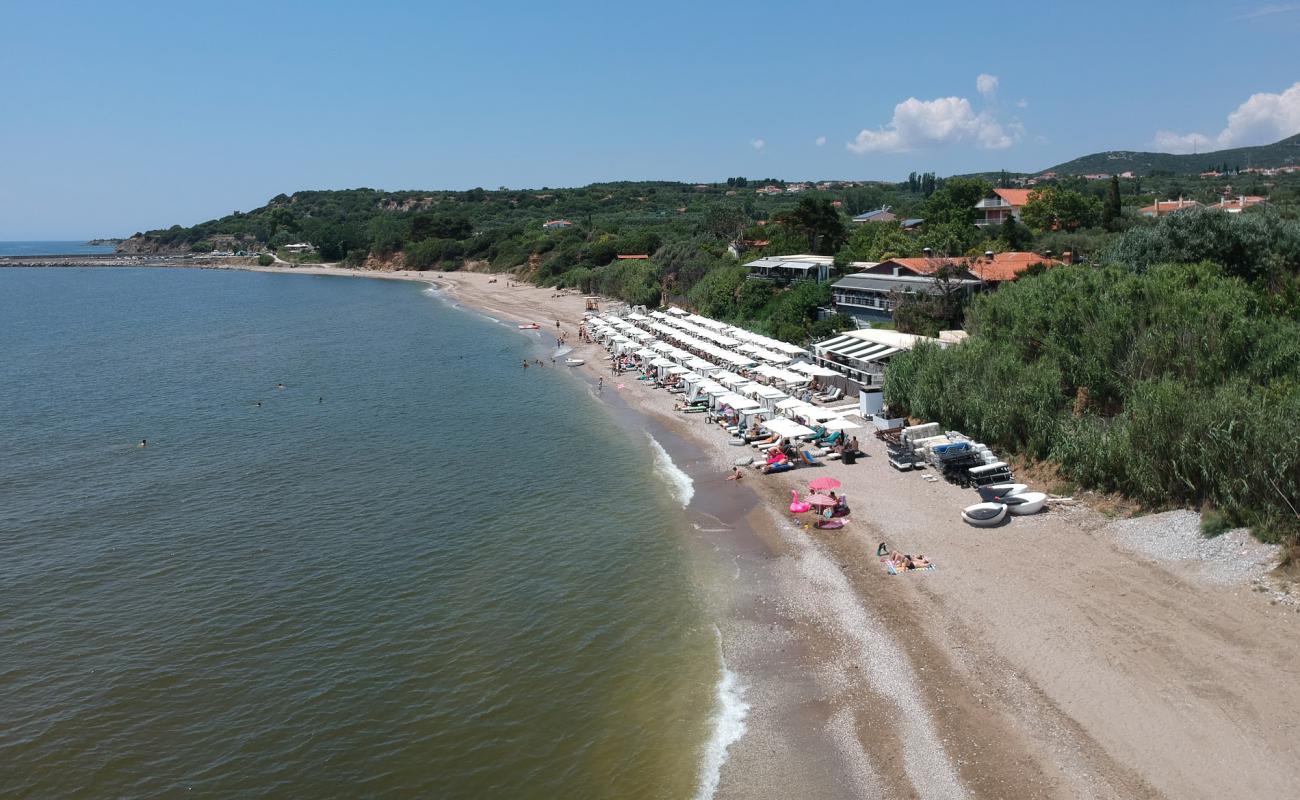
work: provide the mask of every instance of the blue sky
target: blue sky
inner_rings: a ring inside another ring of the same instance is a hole
[[[898,180],[912,170],[948,174],[988,169],[1037,170],[1085,153],[1108,149],[1205,149],[1273,140],[1300,129],[1300,3],[1212,2],[969,3],[751,2],[569,3],[308,2],[128,3],[0,0],[0,239],[72,238],[123,234],[255,208],[280,191],[367,186],[383,189],[568,186],[609,179],[720,180],[729,176]]]

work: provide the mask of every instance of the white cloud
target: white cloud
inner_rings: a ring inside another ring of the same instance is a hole
[[[1239,15],[1234,19],[1243,20],[1247,20],[1300,11],[1300,4],[1294,3],[1288,4],[1276,4],[1263,6],[1253,11]]]
[[[754,150],[761,151],[765,148],[766,144],[765,140],[761,138],[758,138],[751,141],[750,143]]]
[[[1026,98],[1022,98],[1016,102],[1016,107],[1023,109],[1029,107],[1029,102]]]
[[[1202,152],[1214,149],[1211,144],[1212,139],[1202,134],[1195,133],[1181,134],[1174,132],[1161,130],[1156,133],[1154,140],[1154,146],[1161,152],[1181,153]]]
[[[1255,93],[1227,116],[1226,127],[1213,137],[1198,133],[1180,133],[1164,130],[1157,131],[1154,142],[1157,147],[1172,152],[1189,152],[1197,150],[1267,144],[1300,132],[1300,81],[1280,93]]]
[[[999,80],[997,76],[981,73],[976,80],[976,86],[979,93],[983,96],[987,98],[994,94],[998,88]]]
[[[815,140],[815,145],[819,147],[824,146],[827,142],[827,136],[818,136]]]
[[[864,129],[845,146],[857,155],[872,152],[901,152],[926,146],[971,141],[986,149],[1003,149],[1009,147],[1023,135],[1023,126],[1015,122],[1004,125],[988,110],[976,114],[967,98],[948,97],[925,101],[912,97],[896,105],[890,123],[876,130]]]

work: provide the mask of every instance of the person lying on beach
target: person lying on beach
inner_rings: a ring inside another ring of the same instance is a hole
[[[909,570],[920,569],[930,566],[931,562],[922,553],[915,556],[908,554],[902,554],[895,552],[887,557],[886,561],[897,569],[905,569]]]
[[[731,474],[725,480],[732,481],[737,481],[742,480],[743,476],[739,468],[733,466]]]

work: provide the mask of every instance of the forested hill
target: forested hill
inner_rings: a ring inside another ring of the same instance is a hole
[[[1300,133],[1272,144],[1228,149],[1197,154],[1177,154],[1129,151],[1110,151],[1090,154],[1049,168],[1043,172],[1054,172],[1060,175],[1082,175],[1102,173],[1116,174],[1128,171],[1141,175],[1163,172],[1177,174],[1196,174],[1211,170],[1234,170],[1251,167],[1266,168],[1294,165],[1300,165]]]

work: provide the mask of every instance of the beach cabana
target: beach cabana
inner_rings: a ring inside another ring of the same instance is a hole
[[[715,407],[728,406],[738,411],[761,408],[761,404],[754,400],[735,393],[729,393],[720,396],[715,399]]]
[[[852,422],[842,417],[836,417],[825,421],[824,425],[826,429],[830,431],[843,430],[847,430],[861,428],[862,426]]]
[[[788,369],[813,377],[835,377],[841,375],[838,372],[819,365],[802,362],[789,365]]]
[[[797,438],[814,435],[814,431],[805,426],[784,417],[775,417],[761,423],[761,427],[775,435],[790,438]]]

